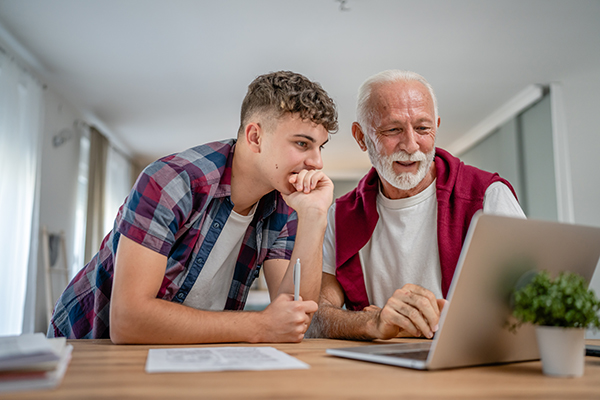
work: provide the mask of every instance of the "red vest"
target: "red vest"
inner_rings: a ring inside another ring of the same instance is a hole
[[[436,148],[435,164],[437,173],[436,192],[438,205],[437,222],[438,232],[438,245],[442,276],[442,294],[446,297],[470,222],[474,213],[483,208],[483,201],[486,189],[494,182],[500,181],[507,185],[517,198],[511,184],[496,173],[487,172],[465,164],[445,150]],[[335,223],[336,255],[336,278],[344,290],[347,310],[361,310],[369,305],[362,269],[358,252],[369,241],[379,218],[376,205],[376,200],[379,189],[379,176],[373,167],[354,190],[336,200]]]

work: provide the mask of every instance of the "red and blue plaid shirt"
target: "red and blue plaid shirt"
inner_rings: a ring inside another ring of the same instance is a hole
[[[119,239],[122,234],[140,244],[167,257],[167,268],[157,298],[182,303],[193,286],[233,208],[231,200],[231,168],[235,143],[234,139],[202,145],[161,159],[151,164],[142,172],[118,213],[113,230],[104,238],[99,251],[85,267],[74,277],[57,302],[48,331],[48,337],[63,336],[70,338],[109,338],[109,311],[114,271],[114,261]],[[260,267],[266,259],[290,259],[294,244],[297,226],[297,215],[283,200],[278,192],[272,191],[260,200],[254,217],[243,238],[225,308],[229,310],[243,310],[251,283],[258,275]]]

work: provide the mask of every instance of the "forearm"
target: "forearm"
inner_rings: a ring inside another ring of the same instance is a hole
[[[279,288],[278,293],[294,293],[293,274],[293,267],[297,259],[300,259],[301,265],[301,277],[300,294],[303,300],[312,300],[318,303],[319,295],[321,286],[322,266],[322,247],[325,230],[327,224],[326,217],[326,213],[319,213],[315,212],[305,216],[299,214],[296,239],[289,266],[286,272]]]
[[[110,335],[113,342],[119,344],[181,344],[231,342],[258,342],[262,340],[260,335],[262,324],[260,312],[238,312],[234,311],[220,312],[199,310],[160,299],[155,298],[141,301],[131,304],[111,304]]]
[[[321,337],[335,339],[364,340],[372,340],[376,338],[373,327],[375,323],[377,312],[345,310],[339,307],[326,303],[320,302],[319,309],[315,314],[309,331],[310,337]]]

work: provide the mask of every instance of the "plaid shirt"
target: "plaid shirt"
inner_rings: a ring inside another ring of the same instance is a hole
[[[85,267],[74,277],[57,302],[48,331],[48,337],[63,336],[70,338],[109,338],[109,310],[114,270],[115,253],[121,235],[167,257],[166,272],[156,298],[182,303],[193,286],[233,208],[231,200],[231,169],[235,139],[202,145],[161,159],[148,166],[142,173],[118,213],[113,230],[104,238],[99,251]],[[242,310],[252,283],[259,273],[260,266],[267,259],[290,259],[294,244],[297,226],[297,214],[283,200],[278,192],[272,191],[260,200],[254,217],[243,238],[225,308],[229,310]]]

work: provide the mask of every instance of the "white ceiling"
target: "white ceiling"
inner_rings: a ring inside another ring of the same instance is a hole
[[[438,135],[438,146],[447,146],[531,84],[545,84],[558,81],[572,73],[600,66],[600,1],[508,0],[495,1],[483,0],[347,0],[344,6],[333,0],[230,0],[214,1],[171,0],[0,0],[0,27],[32,55],[30,62],[44,82],[87,115],[89,122],[99,124],[113,140],[142,163],[205,142],[235,136],[239,122],[239,108],[248,84],[259,74],[282,69],[293,70],[321,83],[339,105],[340,129],[323,151],[326,171],[365,169],[370,162],[351,139],[350,127],[353,120],[356,89],[365,78],[387,68],[411,69],[424,75],[436,90],[442,122]]]

